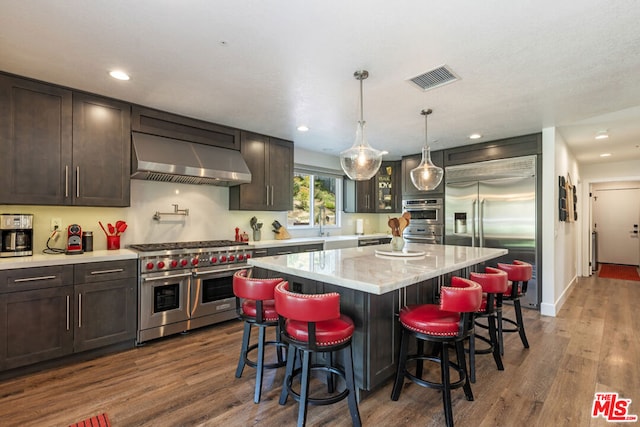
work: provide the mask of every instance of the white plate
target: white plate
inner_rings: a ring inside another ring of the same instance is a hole
[[[382,250],[376,249],[375,252],[376,254],[380,255],[396,257],[417,257],[425,255],[424,251],[409,250],[397,251]]]

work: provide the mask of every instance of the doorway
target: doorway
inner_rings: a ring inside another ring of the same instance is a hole
[[[597,263],[604,263],[640,266],[640,183],[636,182],[618,183],[598,184],[593,186],[593,230],[597,232]]]

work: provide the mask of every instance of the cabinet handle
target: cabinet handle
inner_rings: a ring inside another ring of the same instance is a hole
[[[14,279],[14,283],[25,282],[36,281],[49,280],[56,279],[57,276],[53,275],[51,276],[46,276],[32,277],[28,278]]]
[[[94,271],[90,272],[91,275],[108,274],[113,273],[117,273],[122,272],[125,270],[122,268],[117,268],[119,269],[102,270],[98,271]]]
[[[266,205],[269,206],[269,186],[267,185],[265,185],[266,193]]]
[[[271,206],[275,205],[274,204],[274,187],[275,186],[271,185]]]
[[[69,331],[70,329],[70,297],[68,294],[66,297],[66,330]]]
[[[76,171],[76,198],[78,198],[80,197],[80,193],[79,189],[80,185],[80,168],[81,167],[77,166]]]
[[[78,297],[78,327],[81,328],[82,326],[82,295],[83,294],[79,293]]]
[[[68,198],[69,196],[69,166],[67,165],[65,165],[65,198]]]

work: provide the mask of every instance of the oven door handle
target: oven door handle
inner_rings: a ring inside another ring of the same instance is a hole
[[[243,266],[235,266],[227,269],[221,270],[196,271],[193,273],[193,277],[197,277],[207,275],[216,275],[220,276],[227,275],[226,273],[239,270],[252,268],[250,267],[252,266],[245,265],[241,265]]]
[[[143,282],[156,281],[163,280],[182,277],[188,277],[192,275],[190,272],[188,273],[184,273],[171,275],[167,275],[158,277],[147,277],[143,278]]]

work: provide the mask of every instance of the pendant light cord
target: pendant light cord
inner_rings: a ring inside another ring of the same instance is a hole
[[[428,109],[426,110],[422,110],[421,115],[422,113],[425,117],[425,147],[428,148],[429,148],[428,143],[428,114],[429,116],[432,112],[432,109]]]

